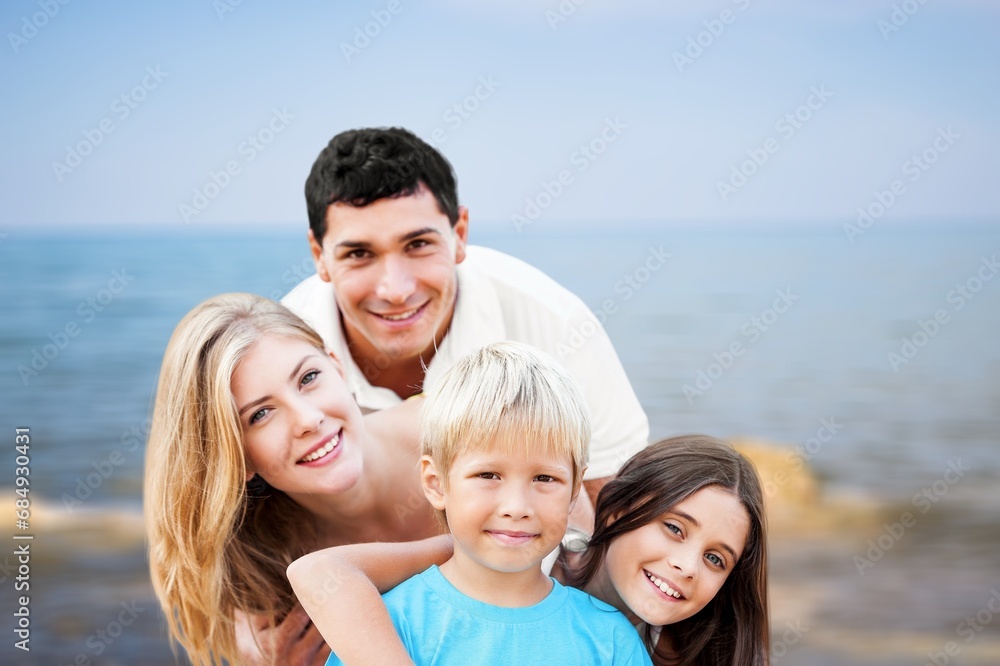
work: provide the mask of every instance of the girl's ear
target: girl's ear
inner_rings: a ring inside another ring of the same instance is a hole
[[[425,455],[420,458],[420,469],[421,481],[424,493],[428,501],[436,510],[445,511],[445,479],[439,474],[434,462],[430,456]]]

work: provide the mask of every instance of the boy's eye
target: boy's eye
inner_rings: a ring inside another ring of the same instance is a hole
[[[553,482],[557,479],[549,475],[545,475],[544,474],[535,476],[535,480],[540,482],[547,483]]]
[[[484,479],[490,480],[494,480],[499,479],[499,475],[493,472],[482,472],[478,474],[477,473],[477,477]]]

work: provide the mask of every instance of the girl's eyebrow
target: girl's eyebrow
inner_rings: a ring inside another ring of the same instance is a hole
[[[683,518],[695,526],[700,528],[701,526],[700,522],[692,516],[682,511],[674,509],[671,512]],[[734,562],[738,561],[738,557],[735,552],[734,549],[724,542],[720,542],[720,547],[727,551],[731,556]]]

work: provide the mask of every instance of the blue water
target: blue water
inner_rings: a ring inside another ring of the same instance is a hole
[[[950,461],[960,458],[973,468],[947,500],[961,505],[972,525],[993,525],[1000,509],[1000,344],[1000,279],[990,261],[1000,254],[999,226],[957,227],[942,225],[874,227],[850,244],[838,224],[799,230],[754,227],[591,229],[528,227],[520,234],[504,230],[473,231],[471,242],[492,246],[531,262],[582,297],[603,320],[650,419],[653,437],[697,430],[725,437],[756,437],[792,446],[807,444],[825,421],[838,429],[808,460],[832,489],[904,505],[921,486],[939,479]],[[0,323],[0,395],[7,432],[28,425],[32,434],[32,497],[60,512],[71,503],[77,511],[135,514],[140,506],[144,434],[160,359],[173,326],[195,303],[222,291],[249,291],[279,298],[312,271],[302,228],[243,232],[184,230],[40,234],[14,229],[0,243],[0,297],[6,305]],[[81,654],[97,657],[86,637],[115,617],[119,603],[138,597],[150,608],[141,618],[142,631],[124,634],[96,663],[173,663],[146,584],[141,533],[132,541],[100,550],[80,534],[39,544],[39,565],[47,578],[37,580],[38,648],[29,655],[11,653],[15,663],[47,663]],[[1000,582],[996,557],[984,556],[969,565]],[[87,476],[111,470],[95,489],[86,488]],[[904,337],[916,342],[911,359],[901,357]],[[665,262],[651,260],[651,250],[671,255]],[[12,485],[12,468],[0,486]],[[901,356],[894,370],[888,354]],[[938,624],[955,626],[949,614]],[[944,323],[927,324],[937,313]],[[739,354],[725,354],[736,343]]]

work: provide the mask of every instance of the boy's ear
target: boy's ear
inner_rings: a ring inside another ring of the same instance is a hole
[[[425,455],[420,458],[420,469],[421,481],[424,493],[428,501],[436,510],[445,511],[444,490],[445,480],[438,472],[433,460],[429,456]]]
[[[570,507],[571,511],[575,505],[582,487],[582,480],[588,468],[585,465],[575,477]]]

